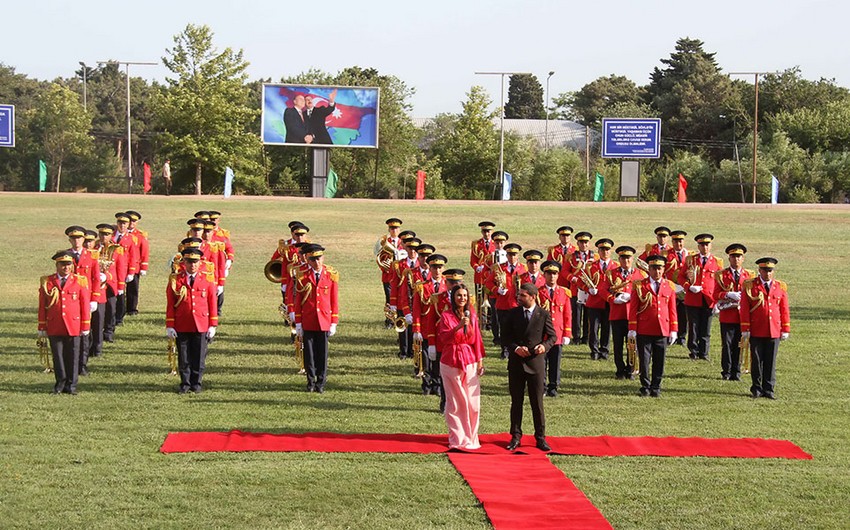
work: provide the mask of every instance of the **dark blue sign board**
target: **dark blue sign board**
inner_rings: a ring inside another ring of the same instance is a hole
[[[14,112],[15,109],[13,105],[4,105],[0,104],[0,147],[14,147],[15,143],[14,132],[15,132],[14,121],[15,117]]]
[[[660,158],[660,150],[661,120],[657,118],[603,118],[603,135],[602,158]]]

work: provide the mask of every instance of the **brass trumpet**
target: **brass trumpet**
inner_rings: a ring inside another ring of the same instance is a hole
[[[298,374],[306,374],[304,363],[303,338],[295,333],[294,345],[295,347],[295,354],[296,360],[299,366],[299,370]]]
[[[636,342],[636,338],[627,338],[627,364],[632,367],[632,374],[638,373],[639,371],[637,359]]]
[[[393,327],[394,331],[398,333],[402,333],[406,331],[407,325],[407,321],[402,315],[393,319]]]
[[[742,357],[742,372],[745,374],[750,373],[751,369],[751,358],[750,343],[749,338],[742,337],[739,343],[740,353]]]
[[[49,351],[48,344],[48,339],[45,337],[38,337],[36,343],[38,350],[40,361],[43,367],[43,373],[49,373],[53,372],[51,361],[51,355]]]
[[[170,375],[177,375],[178,362],[178,358],[176,340],[169,338],[167,345],[167,355],[168,363],[170,370]]]
[[[416,378],[420,378],[424,377],[424,362],[422,348],[422,340],[420,339],[414,338],[412,344],[414,360],[414,365],[417,369]]]

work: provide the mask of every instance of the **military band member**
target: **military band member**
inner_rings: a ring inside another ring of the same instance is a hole
[[[561,268],[561,264],[553,260],[547,260],[542,265],[545,282],[538,290],[539,305],[550,313],[556,335],[556,341],[546,354],[546,371],[547,375],[546,396],[551,397],[557,397],[560,384],[562,348],[570,343],[572,332],[571,320],[572,312],[570,302],[571,294],[568,288],[557,285],[557,281]]]
[[[106,298],[105,275],[101,270],[101,265],[99,249],[97,247],[98,231],[87,229],[85,232],[84,247],[94,261],[96,291],[92,289],[90,305],[91,313],[90,334],[86,337],[81,337],[80,374],[83,375],[84,366],[87,374],[87,362],[89,357],[99,357],[102,353],[102,348]]]
[[[403,249],[403,244],[399,236],[401,230],[402,220],[393,217],[386,220],[385,222],[388,232],[379,239],[376,246],[376,262],[381,273],[381,280],[384,292],[386,306],[390,306],[391,285],[393,272],[392,271],[392,265],[397,257],[398,251]],[[389,318],[385,318],[385,327],[390,330],[393,326],[393,322]]]
[[[666,257],[659,255],[649,255],[646,260],[649,271],[649,278],[633,282],[633,292],[630,300],[631,308],[628,337],[636,339],[640,370],[640,396],[660,397],[667,345],[675,341],[678,329],[675,305],[675,291],[673,283],[663,277],[666,264]]]
[[[509,311],[518,305],[517,296],[522,277],[528,272],[525,266],[519,262],[519,254],[522,250],[521,244],[509,243],[504,246],[507,257],[507,262],[499,266],[495,266],[485,282],[485,287],[496,296],[494,306],[501,328],[502,319]],[[509,353],[505,344],[500,344],[502,358],[507,360]]]
[[[589,265],[587,272],[587,277],[591,283],[579,282],[582,288],[587,290],[588,296],[585,305],[588,321],[588,329],[587,340],[590,350],[590,356],[592,360],[607,360],[609,353],[610,332],[608,299],[606,290],[603,285],[608,269],[616,267],[610,256],[614,242],[607,238],[599,238],[596,243],[598,259]]]
[[[489,314],[489,327],[493,335],[493,345],[500,345],[500,334],[498,316],[497,318],[496,303],[497,295],[495,291],[490,291],[487,285],[487,280],[494,270],[498,269],[507,259],[504,249],[510,236],[504,231],[495,231],[492,235],[494,251],[483,258],[482,263],[484,265],[483,274],[483,294],[488,298]]]
[[[212,210],[208,212],[209,214],[209,219],[215,223],[215,226],[212,237],[212,241],[219,242],[224,244],[226,258],[225,269],[224,273],[226,278],[228,276],[235,258],[235,252],[231,240],[230,232],[220,226],[221,212]]]
[[[422,386],[422,395],[441,394],[441,385],[439,364],[437,360],[437,321],[439,317],[437,310],[437,304],[439,293],[446,290],[446,284],[442,272],[448,260],[443,254],[433,253],[427,258],[428,274],[415,284],[414,289],[412,316],[412,327],[415,340],[422,340],[422,348],[425,353]]]
[[[125,281],[129,266],[124,247],[112,240],[117,227],[108,223],[101,223],[97,225],[99,240],[97,247],[101,261],[104,265],[100,268],[102,272],[106,276],[105,280],[101,276],[101,299],[104,305],[103,341],[113,343],[116,321],[118,297],[123,295],[126,286]]]
[[[99,267],[96,259],[85,245],[86,229],[80,226],[75,225],[69,227],[64,231],[71,245],[69,252],[73,255],[75,266],[74,273],[85,277],[90,291],[90,313],[96,313],[97,307],[97,302],[100,292]],[[78,373],[83,376],[88,375],[87,367],[90,345],[90,334],[80,337],[79,356],[79,364]]]
[[[671,232],[669,228],[665,226],[659,226],[654,231],[656,238],[656,243],[647,243],[644,250],[638,258],[645,261],[649,255],[660,255],[666,257],[671,247],[669,240]]]
[[[406,256],[402,259],[395,261],[392,266],[394,276],[391,285],[391,309],[399,318],[404,316],[403,306],[409,305],[409,301],[402,298],[413,291],[405,286],[410,282],[410,273],[418,267],[418,257],[417,250],[422,241],[414,236],[403,239]],[[413,345],[412,328],[405,325],[405,329],[398,333],[399,359],[413,358]]]
[[[687,325],[688,323],[686,307],[684,303],[685,295],[684,289],[679,283],[678,273],[682,265],[691,252],[684,247],[684,239],[687,234],[685,230],[673,230],[671,233],[671,248],[667,255],[668,261],[666,277],[676,285],[677,297],[677,313],[680,331],[676,343],[683,346],[687,344]]]
[[[747,249],[743,244],[736,243],[727,246],[725,250],[729,261],[729,267],[715,273],[715,291],[713,297],[716,301],[715,309],[720,322],[722,348],[721,361],[721,375],[724,380],[740,381],[741,359],[740,340],[741,336],[739,311],[742,285],[748,279],[754,277],[754,273],[743,268],[744,259]]]
[[[214,338],[218,321],[215,276],[199,272],[202,253],[199,249],[189,247],[182,251],[183,272],[170,274],[166,291],[166,333],[168,338],[175,340],[177,345],[180,382],[178,393],[183,394],[190,391],[197,393],[202,392],[202,388],[208,344]]]
[[[146,276],[149,264],[149,245],[148,234],[144,231],[138,228],[138,222],[141,218],[141,214],[135,211],[129,210],[125,213],[129,216],[128,232],[133,235],[133,240],[138,250],[138,254],[137,273],[132,280],[128,282],[126,290],[126,314],[130,315],[134,315],[138,314],[138,306],[140,286],[140,278]]]
[[[226,279],[226,263],[227,259],[223,243],[212,241],[212,234],[216,224],[210,220],[205,220],[203,223],[203,229],[202,236],[203,242],[199,248],[203,253],[205,260],[211,262],[215,265],[215,274],[217,285],[216,291],[217,297],[217,313],[220,318],[222,312],[222,307],[224,303],[224,294]]]
[[[438,394],[440,398],[439,411],[442,415],[445,411],[446,397],[443,386],[442,377],[440,370],[440,363],[442,351],[442,346],[437,331],[439,327],[439,319],[443,312],[451,309],[451,299],[450,294],[453,287],[462,283],[465,275],[465,270],[453,268],[444,271],[442,274],[444,281],[442,289],[432,296],[432,303],[437,311],[434,317],[434,334],[433,338],[434,348],[429,343],[428,354],[429,360],[434,368],[431,370],[432,381],[436,381],[438,387],[435,393],[432,387],[432,393]]]
[[[699,252],[687,257],[679,270],[678,276],[680,285],[685,289],[685,298],[684,303],[687,309],[688,317],[688,340],[689,358],[709,361],[710,336],[713,315],[715,284],[715,273],[723,269],[723,260],[711,254],[712,242],[714,238],[711,234],[704,233],[696,236],[695,240],[698,244]]]
[[[557,261],[563,267],[576,250],[576,246],[572,244],[571,239],[573,231],[572,227],[565,225],[558,228],[556,231],[559,237],[559,244],[549,247],[548,251],[547,260]]]
[[[119,212],[115,214],[116,224],[116,230],[113,236],[113,241],[122,246],[127,264],[127,273],[125,277],[125,288],[124,293],[118,296],[116,303],[117,310],[116,313],[115,326],[121,325],[127,310],[127,299],[126,285],[133,282],[139,271],[140,257],[136,236],[129,231],[130,217],[126,212]]]
[[[546,280],[543,273],[540,268],[544,256],[541,251],[532,249],[524,252],[523,256],[526,261],[526,272],[520,279],[520,284],[525,283],[531,283],[539,288],[546,284]]]
[[[87,277],[74,274],[74,257],[70,251],[60,251],[52,256],[55,263],[55,273],[40,278],[38,312],[38,336],[48,338],[52,354],[55,383],[52,393],[57,394],[62,392],[75,395],[77,391],[80,345],[80,337],[90,334],[90,293]]]
[[[634,267],[634,258],[636,251],[633,247],[625,245],[617,247],[616,252],[618,256],[619,267],[608,269],[599,289],[606,294],[609,305],[609,321],[612,333],[614,359],[616,370],[615,379],[633,379],[634,367],[629,361],[628,357],[624,358],[624,347],[628,333],[628,323],[633,317],[630,303],[634,282],[645,278],[646,274]]]
[[[327,382],[328,346],[328,338],[335,335],[339,318],[338,291],[339,275],[336,270],[324,264],[324,247],[317,244],[310,244],[303,250],[310,266],[299,275],[295,285],[294,301],[295,313],[296,333],[303,338],[304,356],[308,392],[323,393]]]
[[[790,314],[786,283],[774,278],[774,270],[778,260],[771,257],[763,257],[754,262],[759,266],[758,277],[744,281],[740,304],[741,328],[742,337],[749,341],[752,358],[751,369],[752,380],[751,393],[753,398],[764,397],[775,400],[776,365],[779,343],[790,336]]]
[[[280,239],[277,248],[271,257],[270,261],[281,261],[281,278],[280,287],[284,303],[286,305],[287,293],[287,289],[290,284],[292,279],[289,275],[289,271],[292,265],[298,262],[299,260],[296,244],[302,243],[306,243],[310,228],[298,221],[291,221],[289,225],[291,236],[289,239]]]
[[[571,300],[572,312],[573,342],[584,345],[587,341],[588,329],[587,315],[584,310],[584,305],[588,292],[582,289],[582,284],[578,282],[582,276],[578,273],[582,269],[587,270],[595,259],[595,255],[589,245],[593,235],[585,230],[575,234],[577,249],[563,262],[558,284],[570,289],[573,296]]]
[[[428,260],[436,251],[435,246],[425,243],[421,243],[417,249],[417,262],[415,267],[410,269],[408,281],[402,282],[399,296],[402,305],[398,308],[404,316],[406,322],[412,331],[413,320],[414,293],[417,282],[424,281],[428,281],[431,276]]]
[[[478,313],[479,323],[486,329],[491,327],[488,319],[482,317],[488,317],[482,309],[481,305],[487,300],[484,290],[484,283],[489,273],[487,262],[488,257],[496,250],[495,243],[492,238],[493,231],[496,225],[490,221],[482,221],[478,223],[482,237],[472,241],[469,261],[474,273],[475,297],[477,305],[475,308]]]

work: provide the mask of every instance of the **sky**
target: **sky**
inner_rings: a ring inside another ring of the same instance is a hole
[[[500,76],[475,75],[484,71],[527,72],[537,75],[545,91],[548,72],[555,71],[549,81],[549,98],[580,88],[600,76],[624,75],[639,85],[647,84],[651,71],[673,52],[677,38],[687,37],[702,40],[724,72],[751,71],[779,71],[799,65],[804,79],[834,78],[838,85],[850,87],[850,50],[847,26],[850,3],[836,1],[782,2],[755,0],[719,0],[709,3],[653,0],[600,2],[476,0],[405,2],[327,0],[320,2],[193,0],[153,0],[132,4],[103,0],[9,2],[0,12],[0,62],[31,78],[47,80],[73,76],[81,61],[93,66],[100,60],[159,62],[158,66],[131,66],[131,76],[162,81],[170,74],[160,61],[187,24],[210,26],[217,48],[243,49],[251,79],[271,78],[273,82],[315,68],[334,74],[347,66],[375,67],[381,74],[396,76],[414,89],[412,117],[431,117],[443,112],[458,113],[472,85],[484,86],[496,107],[500,97]]]

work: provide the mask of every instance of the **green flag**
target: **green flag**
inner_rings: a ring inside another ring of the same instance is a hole
[[[596,172],[595,188],[593,201],[597,202],[602,201],[604,193],[604,177],[598,172]]]
[[[47,179],[47,166],[43,160],[39,160],[39,191],[43,193],[46,189]]]
[[[329,168],[327,181],[324,196],[326,198],[331,198],[335,197],[338,189],[338,185],[339,177],[332,168]]]

